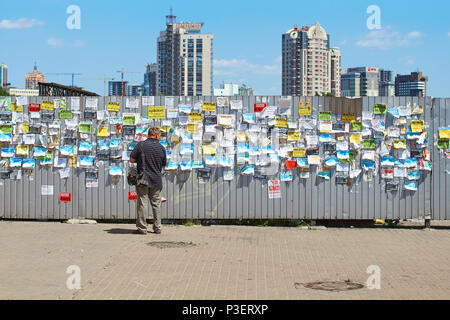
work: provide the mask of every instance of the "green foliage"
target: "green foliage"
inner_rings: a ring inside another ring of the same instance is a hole
[[[9,96],[9,94],[4,88],[0,87],[0,96]]]

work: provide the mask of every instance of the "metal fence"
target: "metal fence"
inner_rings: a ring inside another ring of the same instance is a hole
[[[382,97],[354,99],[323,97],[310,97],[313,115],[323,111],[331,111],[336,114],[353,112],[360,115],[364,111],[373,110],[373,103],[385,103],[389,107],[405,105],[409,102],[423,105],[424,109],[421,119],[430,125],[428,129],[430,136],[429,149],[432,153],[433,171],[421,177],[418,190],[414,192],[402,189],[396,192],[386,192],[379,174],[371,181],[366,181],[360,177],[349,186],[335,184],[335,173],[326,182],[311,169],[310,179],[300,179],[296,170],[292,182],[281,182],[281,199],[268,199],[267,180],[236,174],[233,181],[223,181],[222,168],[218,167],[213,169],[209,180],[199,179],[195,170],[174,175],[165,174],[162,194],[167,200],[162,209],[162,219],[354,219],[358,220],[375,219],[401,219],[424,218],[436,220],[450,220],[448,201],[450,183],[448,161],[435,146],[439,127],[449,126],[450,99],[439,99],[408,97]],[[37,166],[32,180],[24,177],[20,180],[0,180],[0,218],[19,219],[60,219],[79,218],[119,220],[136,218],[136,201],[128,201],[128,192],[135,190],[127,185],[123,176],[119,183],[111,181],[107,166],[99,167],[99,188],[86,188],[84,170],[72,167],[70,177],[62,180],[52,167]],[[253,112],[254,103],[265,103],[276,106],[280,96],[251,96],[247,97],[227,97],[231,99],[243,99],[243,112]],[[215,102],[217,97],[174,97],[176,104],[186,104],[198,101]],[[123,106],[126,97],[99,97],[99,110],[104,109],[106,101],[120,101]],[[291,119],[297,119],[298,97],[292,97],[291,110]],[[48,197],[41,194],[42,185],[53,185],[54,194]],[[71,202],[60,202],[59,192],[71,192]],[[30,103],[37,103],[54,97],[30,97]],[[239,113],[228,108],[217,107],[217,113]],[[155,105],[164,105],[166,97],[155,97]],[[141,108],[140,113],[145,116],[148,110]],[[85,98],[81,98],[81,108],[83,111]]]

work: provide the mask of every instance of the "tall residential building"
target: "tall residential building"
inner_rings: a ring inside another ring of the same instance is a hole
[[[239,87],[239,96],[253,96],[253,89],[251,87],[244,84],[240,86]]]
[[[161,32],[157,40],[158,84],[157,93],[170,96],[209,96],[213,94],[212,77],[213,66],[212,62],[213,56],[212,50],[213,46],[213,34],[201,34],[203,23],[176,22],[176,17],[172,15],[167,16],[166,30]]]
[[[376,96],[380,95],[379,94],[379,72],[378,68],[370,67],[360,67],[356,68],[351,68],[342,71],[341,78],[341,96],[346,97]]]
[[[340,54],[338,48],[334,48],[334,68],[332,72],[332,51],[330,48],[330,37],[325,31],[318,21],[314,26],[298,28],[296,25],[286,33],[282,35],[282,95],[313,96],[317,94],[332,93],[332,73],[340,74]],[[335,77],[334,85],[339,85]],[[335,88],[336,96],[339,91]]]
[[[130,84],[127,88],[127,95],[130,96],[141,96],[143,92],[143,88],[142,85]]]
[[[409,75],[397,75],[395,79],[395,96],[416,96],[425,97],[427,93],[426,90],[427,86],[428,78],[427,76],[423,76],[422,72],[413,72]]]
[[[145,96],[156,96],[157,94],[157,81],[158,67],[156,63],[152,63],[154,64],[147,64],[146,67],[146,71],[144,75],[143,92],[141,93]]]
[[[128,81],[108,81],[108,95],[111,96],[126,96],[128,92]]]
[[[0,87],[5,88],[8,86],[8,68],[6,64],[0,64]]]
[[[37,66],[35,63],[33,71],[27,74],[25,80],[25,88],[28,89],[38,89],[38,83],[41,82],[45,82],[45,78],[43,74],[37,70]]]
[[[332,47],[331,50],[331,93],[336,97],[340,97],[341,95],[341,53],[338,47]]]
[[[394,96],[395,94],[395,84],[393,80],[393,72],[389,70],[385,70],[381,69],[379,71],[379,96]]]

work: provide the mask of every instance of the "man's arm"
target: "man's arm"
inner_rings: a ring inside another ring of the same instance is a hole
[[[163,146],[162,151],[163,149],[163,155],[162,160],[163,158],[162,164],[162,168],[165,169],[166,163],[166,150]]]
[[[136,163],[139,155],[140,149],[139,151],[138,145],[138,143],[132,151],[130,155],[130,163]]]

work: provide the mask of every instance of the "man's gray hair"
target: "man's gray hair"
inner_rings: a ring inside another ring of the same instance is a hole
[[[160,135],[161,133],[161,132],[160,128],[156,127],[151,127],[148,131],[148,135],[149,137],[154,136]]]

